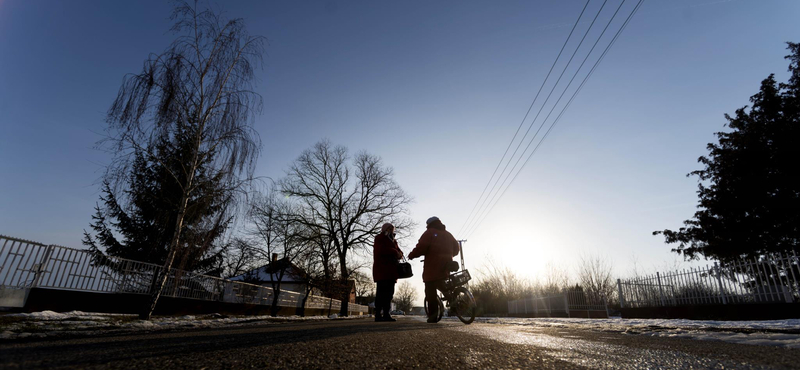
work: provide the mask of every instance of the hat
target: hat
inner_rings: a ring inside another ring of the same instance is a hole
[[[426,220],[426,225],[430,225],[432,223],[436,221],[440,221],[438,217],[434,216],[432,216]]]
[[[383,224],[381,229],[381,233],[383,233],[390,229],[394,229],[394,226],[390,223],[386,223],[384,224]]]

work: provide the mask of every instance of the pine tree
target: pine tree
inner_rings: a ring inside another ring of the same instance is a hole
[[[788,43],[791,76],[788,83],[777,83],[773,74],[762,81],[760,91],[749,99],[753,106],[738,109],[734,117],[725,114],[730,131],[716,133],[720,142],[708,144],[709,155],[698,158],[705,168],[689,173],[698,177],[699,209],[692,219],[684,221],[685,226],[676,231],[668,230],[653,232],[665,236],[666,243],[678,243],[673,251],[692,259],[702,257],[726,261],[742,257],[753,257],[772,252],[795,250],[800,246],[800,44]]]
[[[103,183],[101,205],[96,206],[91,227],[95,235],[84,231],[84,242],[93,252],[118,257],[162,265],[167,258],[178,212],[177,200],[181,198],[178,183],[171,176],[188,160],[186,140],[176,140],[172,143],[163,140],[154,151],[158,154],[159,161],[147,160],[148,156],[136,152],[130,172],[128,186],[121,191],[124,196],[120,200],[108,182]],[[218,275],[222,248],[217,245],[220,238],[230,223],[230,219],[225,210],[225,203],[219,188],[221,184],[218,178],[210,178],[202,166],[194,177],[200,186],[189,200],[181,234],[181,242],[176,255],[176,268]]]

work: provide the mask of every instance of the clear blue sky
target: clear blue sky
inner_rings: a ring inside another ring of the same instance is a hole
[[[322,138],[381,156],[396,172],[396,179],[415,199],[411,215],[422,224],[427,217],[437,214],[454,233],[461,227],[512,136],[583,5],[583,0],[550,1],[351,2],[223,1],[228,17],[244,17],[251,32],[270,39],[258,89],[265,101],[264,112],[255,123],[264,145],[256,174],[277,178],[300,152]],[[581,252],[608,255],[621,275],[629,270],[634,256],[642,267],[662,266],[676,258],[652,230],[677,227],[694,212],[696,179],[684,176],[698,167],[696,160],[725,123],[723,115],[743,106],[770,72],[786,80],[785,41],[800,41],[800,2],[789,0],[647,0],[575,102],[496,208],[467,242],[467,266],[478,267],[489,257],[532,277],[548,262],[569,266]],[[106,124],[103,119],[125,73],[139,72],[147,53],[162,51],[172,39],[167,1],[38,1],[0,0],[0,233],[77,248],[99,196],[96,180],[110,156],[92,148]],[[587,12],[594,14],[601,0],[593,0]],[[408,252],[416,238],[402,245]],[[583,21],[576,32],[589,25]]]

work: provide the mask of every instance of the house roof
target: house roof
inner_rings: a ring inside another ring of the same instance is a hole
[[[279,280],[280,271],[285,268],[283,275],[280,280],[282,282],[305,282],[303,270],[290,262],[286,259],[281,259],[247,272],[243,274],[230,278],[230,280],[239,281],[243,281],[276,282]]]

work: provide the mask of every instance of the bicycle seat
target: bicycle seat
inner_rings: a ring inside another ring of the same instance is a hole
[[[458,271],[460,267],[459,263],[456,261],[451,261],[447,263],[446,267],[447,271],[452,272]]]

